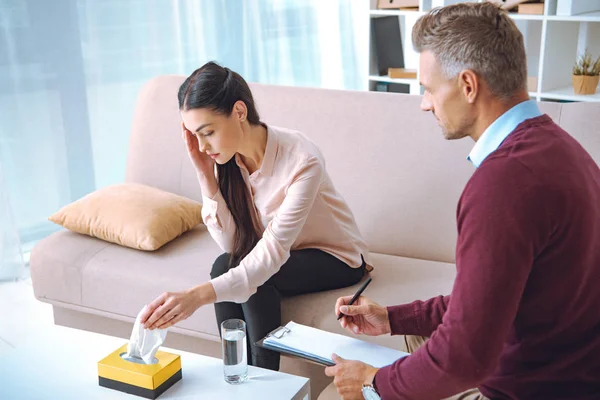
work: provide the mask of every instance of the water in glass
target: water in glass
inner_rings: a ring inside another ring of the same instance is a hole
[[[238,320],[233,320],[237,322],[228,322],[232,320],[223,321],[222,332],[222,344],[224,368],[224,378],[226,382],[233,384],[241,383],[247,380],[248,371],[247,360],[247,342],[244,321]]]

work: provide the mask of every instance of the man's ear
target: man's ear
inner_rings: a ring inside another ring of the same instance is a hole
[[[247,109],[246,105],[243,101],[239,100],[234,104],[233,111],[233,112],[236,118],[241,122],[245,121],[247,117]]]
[[[461,92],[468,103],[473,103],[477,97],[480,89],[480,79],[478,75],[472,70],[467,69],[460,72],[458,78],[458,84]]]

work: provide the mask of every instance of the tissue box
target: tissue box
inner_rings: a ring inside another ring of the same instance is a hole
[[[127,352],[127,345],[124,345],[97,363],[98,367],[99,385],[105,387],[150,399],[155,399],[182,378],[181,363],[180,356],[158,350],[155,357],[159,362],[152,364],[142,364],[126,360],[121,357],[122,354]]]

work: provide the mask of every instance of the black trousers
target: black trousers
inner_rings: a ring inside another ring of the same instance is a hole
[[[364,275],[366,265],[363,260],[362,268],[352,268],[332,255],[317,249],[305,249],[291,252],[290,257],[277,273],[261,286],[257,290],[245,303],[222,302],[214,304],[219,332],[222,321],[233,318],[241,319],[246,322],[248,351],[248,364],[273,370],[279,370],[280,353],[260,348],[253,344],[281,325],[281,297],[331,290],[350,286],[359,282]],[[211,271],[211,278],[215,278],[229,271],[229,253],[225,253],[217,258]]]

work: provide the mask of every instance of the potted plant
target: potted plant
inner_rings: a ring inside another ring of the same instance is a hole
[[[600,56],[595,62],[589,52],[586,50],[584,54],[579,57],[573,69],[572,81],[575,93],[584,95],[595,94],[600,78]]]

